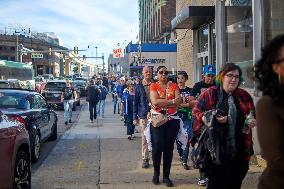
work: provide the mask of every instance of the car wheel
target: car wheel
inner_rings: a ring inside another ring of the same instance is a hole
[[[38,132],[36,132],[34,140],[34,144],[31,146],[33,146],[32,149],[32,161],[33,163],[38,161],[38,160],[40,156],[40,146],[41,148],[40,144],[41,146],[40,141],[40,137]]]
[[[57,138],[57,119],[56,119],[52,127],[52,132],[49,138],[49,140],[56,140]]]
[[[14,172],[13,189],[21,189],[25,188],[26,189],[30,189],[31,187],[31,176],[30,161],[28,152],[21,150],[20,149],[17,153],[16,158]]]

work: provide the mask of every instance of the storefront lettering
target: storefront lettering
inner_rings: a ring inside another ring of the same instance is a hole
[[[142,63],[147,64],[164,64],[166,61],[166,59],[142,59]]]

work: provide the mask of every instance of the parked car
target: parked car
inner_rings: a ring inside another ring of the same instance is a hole
[[[30,147],[29,136],[28,132],[24,126],[24,125],[19,122],[10,120],[1,112],[0,113],[0,168],[1,166],[0,173],[0,188],[8,188],[15,189],[22,188],[31,189],[31,170],[30,163],[31,165],[30,152]]]
[[[87,82],[84,80],[75,80],[71,83],[73,83],[73,87],[76,88],[77,88],[78,92],[80,92],[80,96],[86,96],[87,92],[86,94]]]
[[[8,116],[10,120],[16,120],[22,123],[29,132],[30,145],[31,149],[31,154],[32,162],[36,162],[40,156],[40,148],[42,143],[49,139],[52,140],[57,140],[57,116],[55,112],[42,96],[38,93],[34,91],[25,90],[17,89],[0,89],[0,111],[1,111]]]
[[[48,81],[45,86],[45,88],[43,92],[43,94],[46,99],[48,103],[60,108],[63,109],[64,105],[64,103],[62,97],[63,91],[66,86],[66,81],[64,80],[51,80],[53,81]],[[74,87],[74,88],[77,93],[77,98],[74,100],[73,109],[71,110],[76,111],[76,106],[79,106],[80,104],[80,93],[76,87]],[[71,84],[72,86],[72,81]]]

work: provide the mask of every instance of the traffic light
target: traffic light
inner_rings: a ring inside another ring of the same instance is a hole
[[[74,54],[78,54],[78,47],[76,45],[73,49],[73,52]]]
[[[52,53],[52,48],[50,46],[48,49],[48,54],[51,55]]]

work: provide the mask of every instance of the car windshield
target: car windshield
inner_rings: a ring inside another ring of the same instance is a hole
[[[5,109],[9,108],[22,109],[29,109],[30,105],[29,101],[28,100],[27,95],[23,93],[18,93],[14,91],[10,91],[12,92],[0,92],[0,108],[5,108]]]
[[[62,88],[66,87],[66,83],[64,82],[48,82],[45,87],[46,88]]]

